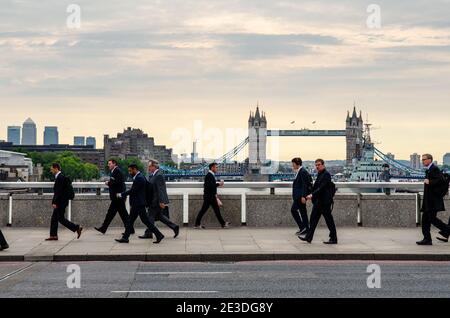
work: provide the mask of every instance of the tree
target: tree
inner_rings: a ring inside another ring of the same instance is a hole
[[[52,163],[59,163],[65,175],[69,177],[72,180],[90,181],[96,179],[100,176],[98,167],[90,163],[83,162],[79,157],[68,151],[63,152],[32,152],[27,154],[29,158],[31,158],[34,164],[41,164],[44,170],[43,177],[44,180],[51,180],[52,176],[50,169]]]

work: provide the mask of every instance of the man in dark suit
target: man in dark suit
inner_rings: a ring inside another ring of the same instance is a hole
[[[422,232],[424,237],[422,241],[417,242],[418,245],[432,245],[431,230],[431,225],[433,225],[439,229],[441,234],[445,237],[450,236],[450,227],[437,218],[437,213],[441,211],[445,211],[444,200],[443,196],[436,191],[436,188],[439,188],[443,179],[442,173],[438,167],[433,162],[433,156],[429,154],[424,154],[422,157],[422,162],[426,170],[424,185],[424,189],[422,209]]]
[[[151,195],[150,202],[147,202],[149,210],[149,217],[152,222],[159,221],[165,224],[174,231],[174,239],[179,235],[179,226],[170,221],[169,216],[169,197],[168,197],[166,184],[164,176],[161,170],[159,170],[159,163],[155,160],[150,160],[148,168],[149,176],[148,186],[150,187],[150,191]],[[144,235],[138,237],[143,239],[152,238],[152,233],[147,229]]]
[[[306,203],[306,197],[311,193],[312,185],[312,180],[310,175],[302,165],[302,158],[293,158],[292,163],[293,169],[296,173],[293,184],[293,203],[291,208],[291,212],[293,217],[299,228],[299,230],[295,235],[301,235],[305,234],[309,230],[309,226]]]
[[[1,230],[0,231],[0,251],[5,250],[9,248],[9,245],[8,245],[6,240]]]
[[[144,175],[139,171],[137,165],[131,164],[128,169],[129,173],[133,178],[133,183],[131,189],[120,194],[117,194],[117,197],[123,199],[130,195],[130,204],[131,208],[129,220],[122,238],[120,239],[116,239],[117,242],[122,243],[129,243],[129,237],[132,232],[135,222],[138,216],[151,232],[155,234],[156,238],[155,244],[160,243],[164,237],[164,236],[158,229],[150,220],[146,212],[146,186],[147,182]]]
[[[313,186],[312,193],[307,196],[307,200],[312,200],[313,204],[313,209],[311,215],[310,228],[305,237],[298,236],[302,240],[311,243],[313,239],[314,233],[321,216],[323,215],[330,233],[329,237],[329,241],[324,242],[324,244],[338,244],[337,235],[335,223],[332,214],[333,195],[331,187],[332,182],[330,173],[326,169],[324,160],[318,158],[315,162],[315,166],[318,173],[317,178]]]
[[[201,209],[197,216],[195,223],[195,229],[206,228],[201,225],[201,221],[204,215],[210,207],[212,207],[219,222],[222,228],[227,228],[230,226],[230,222],[225,222],[221,214],[217,196],[217,188],[223,186],[224,182],[222,181],[218,183],[215,176],[218,170],[218,166],[216,162],[209,165],[209,172],[206,174],[204,184],[204,201]]]
[[[115,159],[110,159],[108,162],[108,167],[110,171],[110,179],[105,183],[109,188],[109,193],[111,202],[104,221],[101,227],[95,227],[96,230],[103,234],[105,234],[110,224],[118,212],[125,228],[128,222],[129,216],[126,208],[125,199],[117,197],[117,194],[122,193],[126,191],[125,178]],[[134,234],[134,230],[133,228],[131,234]]]
[[[53,187],[54,194],[52,202],[53,212],[51,219],[50,237],[45,240],[50,241],[58,241],[58,222],[60,223],[73,232],[77,232],[77,239],[79,239],[81,235],[83,228],[79,225],[73,223],[65,218],[65,210],[69,204],[70,198],[70,180],[62,174],[61,170],[61,166],[57,163],[53,163],[51,167],[51,172],[55,178],[54,189]]]

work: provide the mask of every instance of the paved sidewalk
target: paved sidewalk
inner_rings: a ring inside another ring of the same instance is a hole
[[[104,236],[92,229],[86,229],[79,241],[74,234],[66,230],[60,230],[60,240],[56,242],[45,242],[44,240],[48,235],[48,228],[2,228],[11,248],[0,252],[0,261],[166,261],[223,261],[280,260],[316,260],[320,259],[339,260],[428,260],[437,261],[450,260],[450,243],[443,243],[435,240],[433,246],[417,246],[414,242],[422,238],[420,229],[338,228],[339,245],[327,246],[321,242],[327,238],[328,232],[323,228],[319,228],[313,244],[308,244],[299,240],[294,234],[295,228],[260,228],[238,227],[223,230],[219,229],[196,230],[191,228],[182,228],[178,239],[173,239],[173,234],[168,228],[162,228],[166,238],[158,245],[152,244],[152,240],[141,240],[135,235],[131,237],[129,244],[119,244],[114,241],[123,230],[119,228],[113,228]],[[142,234],[144,229],[137,229],[137,234]]]

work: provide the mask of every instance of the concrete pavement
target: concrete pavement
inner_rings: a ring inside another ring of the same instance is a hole
[[[182,228],[179,238],[175,239],[171,230],[161,227],[166,237],[159,245],[152,244],[152,240],[141,240],[136,237],[144,231],[137,228],[137,235],[132,236],[129,244],[119,244],[113,240],[120,237],[121,228],[113,228],[104,236],[92,229],[86,229],[78,241],[74,234],[66,230],[60,230],[59,242],[44,242],[49,233],[47,228],[2,228],[11,248],[0,252],[0,261],[166,261],[191,262],[224,261],[228,262],[266,260],[416,260],[450,261],[450,243],[442,243],[436,240],[433,246],[418,246],[414,243],[421,238],[420,229],[376,228],[338,228],[339,244],[331,246],[322,244],[329,234],[325,228],[319,228],[313,244],[308,244],[299,240],[294,234],[296,228],[263,228],[241,227],[226,229],[215,229],[197,230],[190,228]]]

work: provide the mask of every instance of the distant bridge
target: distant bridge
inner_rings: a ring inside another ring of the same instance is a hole
[[[315,130],[303,129],[301,130],[268,130],[267,132],[267,136],[275,136],[296,137],[346,137],[346,130]]]

